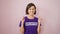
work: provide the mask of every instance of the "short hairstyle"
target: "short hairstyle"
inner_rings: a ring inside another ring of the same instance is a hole
[[[33,6],[34,6],[35,9],[35,13],[33,14],[36,14],[36,7],[33,3],[29,3],[26,8],[26,14],[30,14],[28,13],[28,9]]]

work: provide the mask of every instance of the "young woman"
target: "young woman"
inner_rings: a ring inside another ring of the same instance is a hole
[[[23,34],[40,34],[40,29],[41,31],[40,25],[40,21],[41,21],[39,16],[39,18],[35,17],[36,11],[36,7],[33,3],[29,3],[26,8],[26,15],[28,16],[23,17],[22,20],[21,20],[19,25],[20,29],[20,33]]]

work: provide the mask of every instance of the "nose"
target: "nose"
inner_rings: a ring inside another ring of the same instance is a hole
[[[32,8],[31,11],[32,12],[33,12]]]

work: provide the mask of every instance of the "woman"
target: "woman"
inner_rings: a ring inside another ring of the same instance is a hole
[[[21,20],[19,25],[20,29],[20,33],[23,34],[40,34],[40,29],[41,31],[40,24],[40,16],[39,18],[35,17],[36,11],[36,7],[33,3],[29,3],[26,8],[26,15],[28,16],[23,17],[22,20]]]

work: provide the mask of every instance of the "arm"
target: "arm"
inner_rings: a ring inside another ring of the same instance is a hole
[[[37,27],[38,34],[40,34],[41,29],[40,24],[41,21],[39,16],[38,21],[38,29]]]
[[[20,21],[22,21],[20,29],[20,33],[23,34],[24,34],[24,25],[23,27],[24,23],[24,18],[22,18],[22,20]]]

